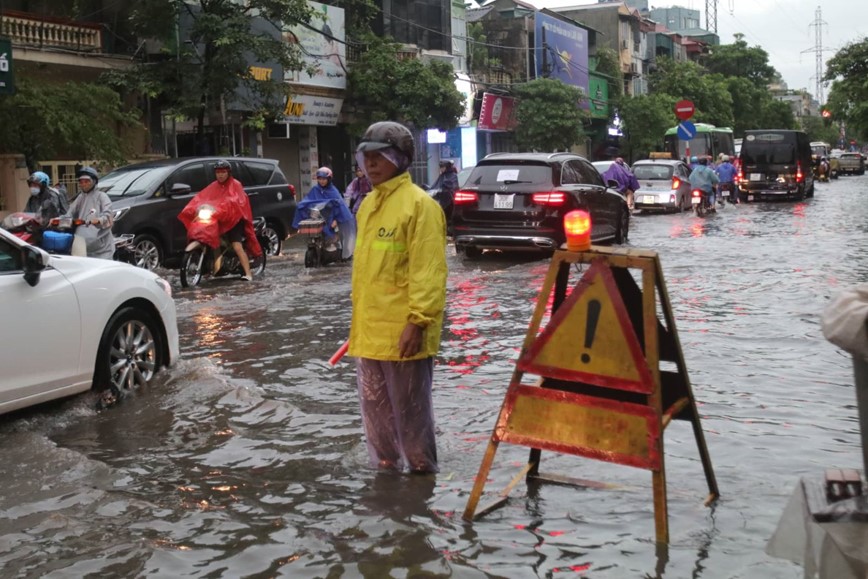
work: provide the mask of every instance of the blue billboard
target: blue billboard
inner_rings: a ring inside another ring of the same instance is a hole
[[[577,26],[536,11],[535,18],[535,70],[537,78],[543,77],[557,79],[567,84],[580,88],[587,97],[589,93],[588,50],[588,32]]]

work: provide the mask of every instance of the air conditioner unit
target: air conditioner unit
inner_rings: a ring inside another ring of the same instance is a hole
[[[266,130],[266,136],[270,139],[290,139],[290,123],[268,123]]]
[[[621,49],[623,50],[627,50],[628,48],[628,41],[626,40],[622,40],[621,43]]]
[[[638,74],[638,67],[637,63],[633,62],[635,63],[630,63],[630,72],[634,74]]]

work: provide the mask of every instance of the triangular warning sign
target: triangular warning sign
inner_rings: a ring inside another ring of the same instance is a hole
[[[542,376],[649,394],[653,389],[653,380],[610,267],[606,262],[595,261],[578,282],[572,292],[554,314],[544,330],[519,359],[517,369]]]

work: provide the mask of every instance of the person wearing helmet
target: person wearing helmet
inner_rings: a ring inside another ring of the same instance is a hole
[[[444,212],[448,226],[451,220],[455,192],[459,187],[457,172],[453,161],[447,159],[439,161],[440,174],[431,189],[438,190],[436,198]]]
[[[714,170],[718,177],[720,182],[720,190],[724,192],[724,189],[729,192],[729,202],[736,204],[738,203],[738,196],[735,190],[735,179],[737,172],[728,155],[723,155],[719,164]],[[722,197],[720,202],[723,202]]]
[[[99,177],[97,170],[85,165],[76,172],[78,183],[79,192],[64,216],[82,220],[83,224],[76,229],[75,236],[85,242],[87,256],[104,259],[113,259],[115,248],[114,238],[111,230],[113,223],[111,201],[107,194],[97,189]],[[73,252],[76,252],[77,243],[73,244]]]
[[[702,189],[707,195],[709,206],[715,208],[715,188],[720,181],[719,177],[712,169],[708,167],[708,158],[704,155],[698,159],[697,166],[693,169],[688,178],[692,189]]]
[[[315,174],[316,182],[301,202],[297,205],[292,228],[298,229],[301,221],[309,217],[311,209],[316,206],[322,206],[324,202],[328,202],[327,208],[323,208],[324,214],[329,216],[323,229],[327,251],[335,251],[337,239],[340,238],[342,245],[342,258],[347,259],[352,255],[353,246],[355,242],[355,227],[353,215],[340,192],[333,183],[333,171],[327,167],[320,167]]]
[[[215,207],[217,214],[217,227],[196,231],[201,237],[196,239],[214,249],[220,245],[220,238],[224,237],[228,240],[240,263],[244,273],[242,280],[253,281],[248,253],[255,258],[263,254],[253,226],[253,218],[249,198],[241,183],[231,175],[231,164],[222,158],[215,163],[214,168],[215,180],[192,198],[178,216],[189,233],[197,215],[199,206],[205,204]],[[214,270],[220,270],[218,264]]]
[[[348,354],[357,358],[357,387],[368,452],[372,465],[382,469],[427,473],[438,472],[432,393],[434,358],[439,349],[446,295],[446,224],[444,214],[437,202],[413,182],[408,171],[415,156],[414,137],[408,128],[397,122],[386,121],[372,124],[365,132],[356,150],[356,159],[372,182],[373,189],[357,213],[358,233],[352,276],[352,314]]]
[[[30,196],[25,205],[24,212],[36,214],[40,216],[42,225],[47,225],[51,219],[58,217],[66,212],[67,206],[60,197],[59,192],[49,187],[50,180],[48,175],[41,171],[36,171],[29,176],[27,180],[30,192]]]

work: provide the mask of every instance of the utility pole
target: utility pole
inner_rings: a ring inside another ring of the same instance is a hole
[[[717,33],[718,28],[717,23],[717,8],[718,0],[706,0],[705,4],[706,24],[706,29],[715,33]]]
[[[815,46],[802,52],[815,52],[815,73],[814,77],[816,85],[815,92],[815,97],[821,107],[824,103],[823,68],[823,55],[824,49],[822,43],[822,29],[823,25],[829,25],[822,18],[821,6],[817,6],[815,13],[815,20],[808,26],[815,27]]]

